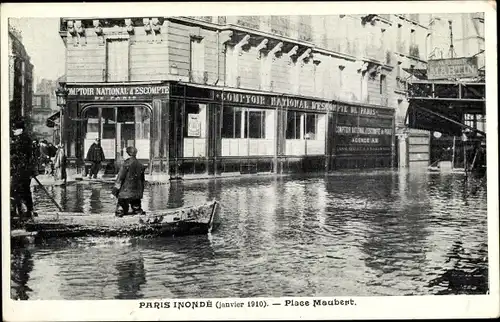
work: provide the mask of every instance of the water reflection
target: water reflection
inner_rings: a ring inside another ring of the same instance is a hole
[[[221,225],[217,231],[207,236],[189,236],[174,238],[136,239],[87,239],[51,242],[34,248],[32,252],[32,271],[27,279],[25,295],[37,299],[185,298],[193,297],[333,296],[445,294],[484,292],[487,281],[487,265],[481,252],[486,248],[487,209],[485,180],[475,182],[475,190],[471,193],[472,181],[464,185],[463,176],[405,172],[387,173],[354,173],[331,176],[234,178],[221,180],[174,182],[168,185],[146,185],[143,206],[148,211],[195,204],[216,198],[221,204]],[[111,184],[99,183],[94,185],[76,184],[53,188],[52,193],[58,197],[66,210],[90,213],[114,211],[115,200],[108,192]],[[38,207],[50,210],[54,208],[40,190],[35,190]],[[48,275],[54,287],[49,287],[41,280]],[[470,278],[463,279],[458,271],[466,272]],[[459,287],[457,283],[476,286]]]
[[[487,279],[484,277],[488,276],[487,245],[482,243],[473,255],[465,250],[461,241],[455,241],[447,254],[448,258],[446,262],[448,267],[438,277],[433,279],[428,283],[427,287],[431,288],[437,295],[462,294],[487,294],[489,289]]]
[[[134,254],[124,254],[125,259],[119,260],[115,265],[117,272],[118,295],[115,297],[118,299],[138,299],[143,297],[141,290],[141,286],[146,283],[145,271],[143,258],[139,251]]]
[[[28,285],[30,278],[30,274],[33,269],[34,264],[33,259],[31,252],[29,248],[13,248],[11,254],[11,298],[15,300],[25,300],[29,299],[29,294],[32,290]]]

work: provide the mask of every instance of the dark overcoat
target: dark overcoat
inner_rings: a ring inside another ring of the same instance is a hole
[[[119,190],[118,195],[118,199],[142,199],[143,195],[145,179],[145,168],[143,164],[138,161],[135,157],[131,157],[125,160],[120,168],[115,184],[115,188]]]
[[[25,178],[30,177],[33,173],[34,168],[33,155],[33,146],[31,138],[24,132],[17,136],[13,136],[11,143],[10,151],[11,171],[11,176],[18,178]]]
[[[101,146],[95,143],[93,143],[89,149],[87,155],[86,159],[89,161],[94,162],[102,162],[105,158],[103,150]]]

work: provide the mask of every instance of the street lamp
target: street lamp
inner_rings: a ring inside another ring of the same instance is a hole
[[[65,87],[65,84],[61,83],[60,82],[60,86],[56,89],[55,93],[56,95],[57,105],[60,109],[60,130],[59,134],[60,142],[61,146],[63,143],[63,130],[64,110],[65,106],[66,108],[67,101],[68,91]]]

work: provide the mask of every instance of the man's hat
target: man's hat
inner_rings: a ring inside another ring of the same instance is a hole
[[[137,149],[134,147],[130,146],[126,148],[126,151],[129,156],[136,156],[137,153]]]
[[[25,129],[25,122],[22,120],[18,120],[16,121],[15,121],[13,125],[13,129]]]

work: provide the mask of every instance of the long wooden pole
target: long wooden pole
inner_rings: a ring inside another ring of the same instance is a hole
[[[35,180],[46,194],[49,198],[56,206],[59,210],[60,211],[62,212],[63,210],[62,208],[49,193],[46,189],[41,183],[38,179],[37,177],[34,177]]]
[[[452,155],[452,169],[454,168],[455,154],[455,142],[456,138],[454,135],[453,140]]]

